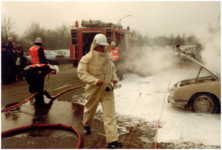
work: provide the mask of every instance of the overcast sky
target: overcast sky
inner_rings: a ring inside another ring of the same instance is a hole
[[[163,35],[165,34],[168,36],[172,34],[174,35],[186,33],[186,34],[190,34],[196,30],[200,26],[207,26],[208,24],[217,22],[219,16],[221,12],[221,1],[157,1],[109,1],[68,1],[64,2],[60,1],[40,1],[36,2],[32,1],[1,1],[1,16],[11,17],[18,34],[21,35],[32,22],[36,22],[40,24],[40,26],[49,29],[54,29],[62,24],[73,25],[76,20],[79,21],[80,26],[82,20],[100,20],[104,22],[109,22],[116,23],[121,18],[127,15],[132,15],[123,19],[122,20],[122,24],[125,29],[128,25],[132,29],[139,30],[143,35],[147,34],[151,36]]]

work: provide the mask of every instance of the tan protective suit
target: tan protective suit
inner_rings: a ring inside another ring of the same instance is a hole
[[[110,56],[109,52],[103,53],[95,51],[94,48],[98,45],[92,42],[91,46],[90,51],[87,55],[83,56],[78,65],[78,69],[77,70],[78,76],[82,82],[86,83],[85,94],[87,101],[85,102],[83,118],[83,122],[84,126],[91,127],[93,123],[96,110],[99,103],[100,102],[101,102],[103,110],[104,126],[106,137],[107,144],[108,143],[112,143],[110,142],[118,141],[117,127],[116,120],[115,104],[114,97],[114,93],[112,92],[106,93],[105,91],[105,87],[108,83],[111,84],[111,81],[118,80],[117,76],[115,72],[115,67]],[[96,85],[99,80],[99,79],[103,81],[104,82],[102,86],[98,86]]]

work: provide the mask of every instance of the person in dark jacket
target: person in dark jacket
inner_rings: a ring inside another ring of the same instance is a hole
[[[17,82],[16,77],[16,62],[17,58],[16,49],[16,45],[17,44],[13,43],[13,38],[11,37],[9,37],[7,42],[6,43],[6,47],[7,53],[9,57],[9,69],[10,67],[9,76],[9,82],[13,83],[16,82]]]
[[[29,85],[29,92],[33,94],[33,93],[38,92],[34,97],[35,97],[35,104],[39,106],[45,105],[44,104],[44,99],[43,95],[46,95],[47,98],[53,99],[53,97],[45,90],[44,89],[44,78],[45,78],[47,74],[55,74],[59,72],[59,67],[55,65],[43,64],[33,64],[26,66],[24,69],[24,75]]]
[[[17,51],[18,55],[23,56],[23,52],[24,54],[21,44],[18,44],[17,47]]]
[[[6,43],[2,41],[1,46],[1,51],[2,49],[1,54],[1,63],[2,79],[2,84],[5,85],[9,84],[9,80],[8,82],[9,76],[9,62],[8,55],[6,49]]]
[[[42,47],[42,39],[39,37],[38,36],[35,40],[34,45],[29,49],[31,58],[31,65],[28,66],[24,68],[24,75],[27,81],[30,86],[29,89],[30,93],[38,92],[35,96],[35,103],[38,105],[43,105],[44,103],[43,94],[45,94],[48,98],[52,98],[50,94],[45,90],[43,90],[44,86],[44,79],[46,75],[50,73],[53,69],[50,68],[53,66],[48,65],[47,62],[46,58],[44,54],[44,51]],[[58,66],[57,69],[53,68],[55,69],[53,70],[58,70]],[[38,73],[41,72],[40,74]]]
[[[16,62],[17,64],[16,63],[17,67],[17,76],[18,80],[23,80],[23,69],[28,65],[27,62],[27,60],[25,56],[24,58],[24,54],[21,44],[18,44],[17,47],[17,54],[18,58]]]
[[[20,61],[19,70],[19,74],[18,78],[19,80],[23,80],[23,75],[24,77],[23,73],[23,69],[28,65],[27,63],[27,59],[28,58],[24,57],[23,53],[20,53],[19,55]]]

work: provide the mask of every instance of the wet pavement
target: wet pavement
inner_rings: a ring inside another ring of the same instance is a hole
[[[55,124],[60,123],[74,127],[79,131],[82,137],[82,143],[81,148],[88,149],[95,148],[106,149],[107,145],[102,121],[103,119],[102,112],[97,112],[95,118],[92,128],[92,133],[89,135],[84,135],[82,122],[83,112],[83,104],[85,100],[84,95],[84,88],[70,91],[63,94],[53,101],[51,101],[45,97],[45,103],[44,107],[36,108],[34,100],[31,100],[24,104],[14,109],[1,113],[1,124],[2,122],[1,130],[4,131],[15,128],[32,124]],[[1,141],[2,147],[7,149],[11,148],[28,148],[32,149],[37,148],[44,148],[48,149],[52,148],[61,149],[75,148],[78,141],[77,135],[73,132],[59,128],[46,128],[44,129],[35,129],[23,131],[23,132],[3,137]],[[119,137],[119,142],[123,143],[122,149],[154,149],[155,144],[154,142],[156,131],[157,121],[148,122],[138,118],[134,118],[130,116],[122,116],[121,114],[117,114],[117,121]],[[45,87],[50,94],[54,95],[65,89],[83,84],[76,75],[76,68],[74,68],[68,64],[60,67],[61,72],[56,76],[51,76],[49,80],[46,82]],[[21,81],[11,85],[2,86],[2,104],[1,108],[9,107],[9,106],[25,100],[31,95],[28,91],[28,86],[26,81]],[[219,146],[212,146],[208,147],[202,144],[197,144],[191,142],[187,143],[178,144],[168,143],[158,143],[158,148],[164,149],[185,148],[204,148],[219,149]]]
[[[45,107],[35,108],[34,99],[18,107],[7,112],[2,112],[1,116],[2,120],[2,132],[7,130],[31,124],[52,124],[61,123],[66,125],[70,125],[74,127],[79,131],[82,136],[83,140],[82,148],[107,148],[103,127],[102,118],[102,114],[100,113],[97,114],[94,124],[92,128],[92,134],[85,136],[82,131],[82,125],[83,105],[76,103],[65,102],[56,100],[51,103],[45,96],[45,101],[47,101]],[[39,130],[37,129],[35,130],[29,130],[12,136],[12,135],[2,138],[2,148],[74,148],[78,141],[77,136],[72,132],[59,129],[43,129]],[[149,125],[147,122],[142,122],[142,120],[138,120],[136,126],[130,118],[127,118],[118,116],[118,125],[119,141],[123,143],[123,148],[154,148],[154,141],[156,121]],[[154,129],[144,132],[140,127]]]

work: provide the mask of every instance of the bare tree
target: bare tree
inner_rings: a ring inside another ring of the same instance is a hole
[[[57,28],[56,30],[58,35],[58,39],[59,41],[58,40],[59,46],[59,48],[69,48],[69,44],[70,32],[70,26],[68,25],[63,24],[63,25]]]
[[[10,33],[12,34],[13,32],[12,31],[14,24],[11,20],[11,18],[10,17],[2,16],[1,27],[1,36],[3,41],[7,41],[8,38]]]
[[[56,31],[48,29],[49,30],[45,30],[44,34],[45,33],[43,38],[44,44],[43,43],[44,48],[51,50],[56,49],[58,49],[59,42],[58,41],[58,35]]]
[[[32,22],[33,23],[29,26],[27,28],[25,32],[25,37],[27,40],[27,44],[33,45],[31,44],[33,44],[35,39],[37,38],[35,37],[39,37],[43,38],[44,33],[44,29],[40,28],[40,25],[38,23]]]

